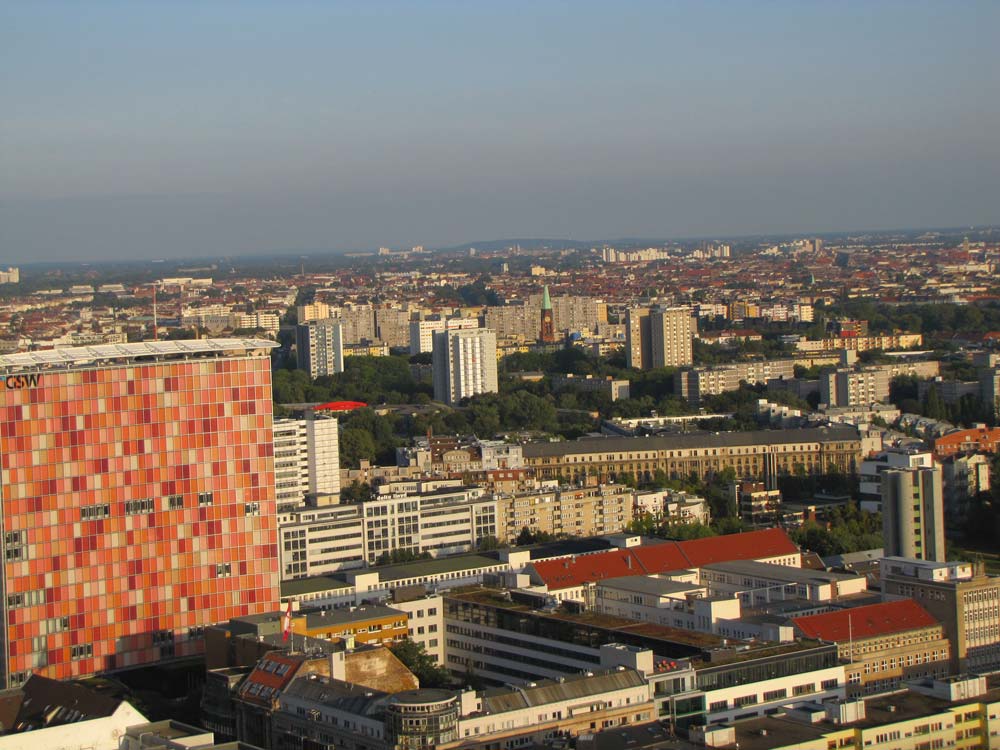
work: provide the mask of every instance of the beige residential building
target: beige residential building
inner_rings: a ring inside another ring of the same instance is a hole
[[[710,367],[700,367],[678,372],[675,378],[675,393],[688,399],[689,403],[696,404],[704,397],[738,389],[742,381],[752,384],[763,384],[772,379],[793,377],[796,360],[790,359],[781,359],[729,364]]]
[[[653,310],[650,314],[650,326],[652,367],[677,367],[693,364],[692,342],[697,330],[697,319],[689,307],[676,307]]]
[[[551,296],[554,328],[557,333],[561,332],[593,334],[600,323],[607,323],[607,304],[601,300],[589,296]],[[542,306],[543,295],[537,294],[529,297],[527,306],[533,316],[535,330],[533,336],[537,336],[539,312]]]
[[[652,367],[651,341],[649,308],[629,308],[626,313],[626,361],[628,367],[636,369],[648,369]]]
[[[315,302],[305,305],[300,305],[296,307],[297,321],[300,324],[313,320],[325,319],[330,317],[330,306],[322,302]]]
[[[603,485],[599,487],[566,488],[512,495],[499,496],[497,503],[497,537],[503,542],[516,539],[524,528],[555,535],[590,536],[620,532],[633,519],[633,492],[625,485]]]

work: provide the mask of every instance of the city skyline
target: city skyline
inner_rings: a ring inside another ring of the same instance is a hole
[[[720,236],[991,223],[1000,168],[992,137],[1000,121],[988,38],[999,9],[989,3],[909,4],[666,6],[637,2],[613,9],[596,4],[530,6],[305,4],[225,3],[215,5],[11,4],[0,10],[0,50],[10,115],[0,127],[9,167],[0,178],[0,251],[7,262],[157,258],[448,245],[514,236],[582,238]]]

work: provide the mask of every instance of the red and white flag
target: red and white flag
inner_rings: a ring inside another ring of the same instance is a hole
[[[289,600],[283,620],[283,641],[287,641],[289,638],[291,633],[292,611],[292,601]]]

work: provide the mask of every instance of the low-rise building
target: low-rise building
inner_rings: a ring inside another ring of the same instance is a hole
[[[899,689],[908,679],[943,678],[949,674],[950,647],[942,625],[913,599],[894,601],[834,611],[793,619],[797,635],[838,645],[838,656],[845,665],[849,697],[889,692]]]
[[[1000,669],[1000,577],[986,575],[983,565],[955,562],[937,562],[894,557],[888,557],[882,560],[880,567],[883,598],[903,597],[915,599],[943,625],[950,644],[951,674],[970,672],[985,673]]]
[[[771,379],[793,377],[796,362],[792,359],[785,359],[737,363],[685,369],[678,372],[674,379],[674,392],[694,405],[698,404],[704,397],[738,389],[743,382],[753,385],[766,383]]]
[[[79,684],[56,680],[34,674],[20,687],[4,691],[0,699],[0,749],[5,750],[78,750],[83,747],[99,750],[119,750],[119,739],[130,726],[146,722],[146,717],[127,701]]]
[[[572,374],[552,375],[552,389],[557,392],[564,390],[587,391],[605,393],[612,402],[629,398],[629,380],[615,379],[610,376],[604,377],[589,375],[582,376]]]
[[[281,694],[280,707],[274,718],[275,747],[301,748],[331,745],[348,750],[386,750],[428,747],[440,749],[517,747],[587,733],[599,728],[651,722],[656,717],[646,681],[640,672],[624,667],[573,675],[516,688],[501,688],[479,692],[422,689],[393,693],[366,691],[332,677],[311,676],[297,679]]]
[[[739,477],[760,479],[793,473],[800,465],[807,474],[836,472],[855,473],[861,458],[862,438],[854,427],[837,425],[829,427],[739,432],[704,433],[649,437],[614,437],[584,438],[573,441],[527,443],[522,447],[525,464],[541,479],[565,477],[576,483],[594,475],[603,483],[628,474],[648,482],[659,470],[671,478],[704,477],[732,468]]]
[[[563,601],[586,602],[594,583],[615,577],[653,575],[700,568],[716,563],[737,560],[753,560],[778,566],[801,567],[801,552],[782,529],[768,529],[738,534],[677,542],[666,542],[531,562],[525,569],[534,585]]]
[[[861,594],[867,591],[867,581],[864,576],[772,564],[751,560],[733,560],[712,563],[699,567],[699,581],[707,587],[713,596],[725,595],[737,597],[746,609],[764,606],[772,602],[798,599],[816,603],[829,603],[842,597]]]
[[[741,602],[734,594],[710,595],[708,586],[691,580],[698,578],[694,572],[686,571],[678,576],[631,576],[606,580],[595,584],[593,611],[603,614],[738,639],[756,638],[769,641],[782,642],[792,641],[792,627],[764,618],[744,618]]]
[[[480,487],[447,486],[424,490],[424,484],[414,483],[415,492],[384,493],[362,503],[346,505],[317,499],[309,504],[279,513],[281,575],[286,579],[346,570],[372,564],[396,550],[437,556],[469,551],[483,539],[497,536],[497,501]]]
[[[730,737],[722,737],[712,746],[737,746],[742,750],[893,750],[901,748],[994,748],[1000,741],[1000,691],[987,689],[986,678],[964,676],[908,683],[908,691],[891,695],[837,703],[805,702],[774,715],[740,723],[729,729]]]
[[[115,746],[116,750],[188,750],[192,748],[199,750],[263,750],[258,746],[238,741],[232,742],[216,738],[214,731],[192,726],[172,719],[143,723],[128,727],[120,740],[120,745]]]
[[[782,496],[780,490],[768,488],[763,482],[737,481],[731,483],[730,490],[731,498],[734,502],[741,520],[751,525],[762,524],[772,525],[780,520]]]
[[[951,455],[974,452],[995,453],[1000,452],[1000,428],[988,428],[984,425],[979,425],[971,429],[957,430],[936,438],[933,442],[933,450],[935,455],[942,458]]]
[[[639,491],[634,492],[634,506],[633,515],[638,517],[647,514],[659,521],[678,524],[700,523],[706,525],[710,523],[711,517],[710,507],[704,498],[682,491],[667,489],[663,490]]]

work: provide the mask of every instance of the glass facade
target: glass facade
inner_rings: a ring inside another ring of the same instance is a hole
[[[751,659],[697,669],[697,685],[700,690],[708,691],[794,675],[808,673],[838,665],[837,646],[832,644],[796,652],[784,653],[762,658]]]

